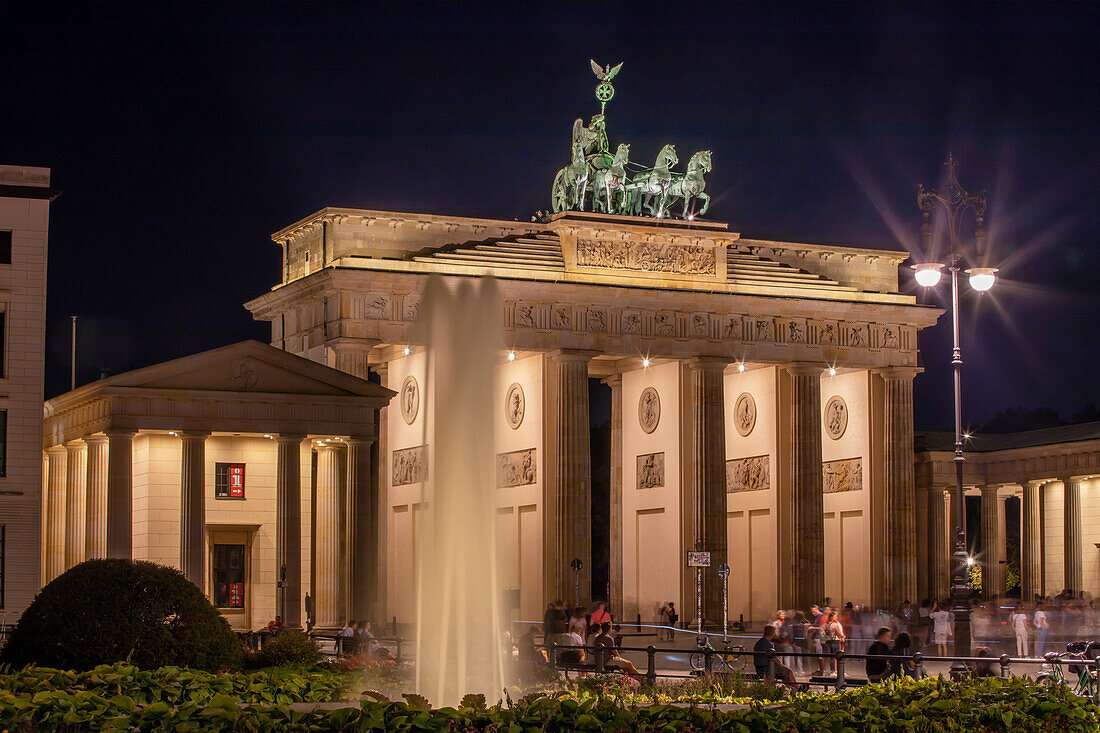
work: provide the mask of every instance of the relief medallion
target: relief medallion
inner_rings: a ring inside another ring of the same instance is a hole
[[[400,393],[400,409],[402,417],[406,423],[411,425],[415,420],[417,416],[419,407],[419,389],[417,381],[414,377],[410,375],[403,381]]]
[[[639,400],[638,411],[638,415],[639,423],[643,431],[648,434],[653,433],[659,423],[661,408],[659,395],[655,388],[651,387],[647,387],[642,392]]]
[[[745,392],[738,396],[734,405],[734,417],[735,427],[738,433],[744,437],[748,436],[752,431],[755,425],[757,411],[754,399],[749,393]]]
[[[509,386],[506,396],[505,407],[505,414],[507,422],[510,428],[514,430],[518,428],[522,423],[525,413],[525,397],[520,383],[514,383]]]
[[[834,395],[827,401],[824,412],[824,427],[827,434],[831,439],[836,440],[842,437],[846,429],[848,418],[848,410],[845,401],[838,395]]]

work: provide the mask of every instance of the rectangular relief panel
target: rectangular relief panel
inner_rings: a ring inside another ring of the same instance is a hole
[[[428,467],[427,460],[427,446],[417,446],[404,449],[394,450],[392,456],[392,486],[399,486],[423,482],[427,480]]]
[[[645,489],[661,487],[665,486],[665,452],[637,455],[637,468],[636,472],[638,489]]]
[[[863,490],[862,458],[854,458],[823,462],[823,494]]]
[[[770,455],[763,455],[745,458],[726,460],[726,493],[766,490],[770,488]]]
[[[508,488],[536,484],[536,448],[531,448],[498,454],[497,459],[497,488]]]

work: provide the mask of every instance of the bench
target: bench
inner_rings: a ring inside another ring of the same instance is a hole
[[[836,686],[836,676],[812,676],[808,681],[807,685],[814,686],[820,686],[824,689]],[[865,678],[857,678],[845,676],[843,681],[845,687],[861,687],[869,684],[869,680]]]

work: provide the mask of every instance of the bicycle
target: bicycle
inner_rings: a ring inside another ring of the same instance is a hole
[[[728,641],[724,643],[722,652],[717,650],[708,641],[704,644],[700,640],[699,650],[691,654],[689,658],[689,664],[693,673],[699,674],[706,671],[706,650],[710,650],[710,672],[716,673],[720,672],[729,673],[733,672],[745,674],[748,670],[748,656],[743,645],[732,646]]]
[[[1066,685],[1077,696],[1093,699],[1096,693],[1098,681],[1096,669],[1089,663],[1094,659],[1083,651],[1071,650],[1063,653],[1048,653],[1044,657],[1048,662],[1040,667],[1040,672],[1036,679],[1036,683],[1050,687],[1061,685]],[[1081,665],[1073,664],[1066,665],[1057,663],[1053,660],[1079,660],[1083,662]],[[1076,680],[1071,683],[1071,678],[1067,678],[1063,667],[1068,667],[1070,675],[1076,675]],[[1068,647],[1074,647],[1071,643]]]

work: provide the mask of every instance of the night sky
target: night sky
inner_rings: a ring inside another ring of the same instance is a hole
[[[674,142],[684,162],[698,148],[714,150],[711,217],[750,237],[918,250],[920,214],[914,201],[918,183],[939,184],[947,151],[955,150],[964,187],[989,193],[990,264],[1004,277],[991,294],[963,300],[967,422],[975,424],[1012,405],[1055,407],[1065,418],[1100,395],[1094,362],[1100,331],[1095,291],[1100,235],[1100,65],[1098,5],[815,4],[718,7],[683,3],[560,6],[534,2],[505,5],[232,4],[57,5],[5,5],[0,58],[0,162],[52,167],[54,185],[64,192],[51,211],[47,397],[68,389],[69,314],[81,316],[80,381],[267,334],[240,305],[278,282],[280,255],[269,234],[325,205],[522,219],[548,206],[552,176],[568,159],[571,121],[598,112],[588,60],[624,64],[607,114],[611,143],[631,142],[632,158],[650,164],[662,142]],[[949,327],[944,321],[920,337],[925,374],[916,381],[917,428],[950,429]]]

